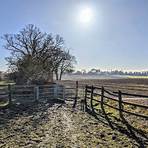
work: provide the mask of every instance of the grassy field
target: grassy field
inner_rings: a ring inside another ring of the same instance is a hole
[[[148,76],[127,76],[127,78],[131,78],[134,79],[132,78],[141,79],[148,79]]]
[[[87,79],[83,80],[85,79],[80,79],[78,80],[79,84],[79,88],[84,88],[86,84],[87,85],[92,85],[100,87],[103,86],[107,89],[114,91],[116,91],[121,90],[121,91],[130,93],[139,94],[148,95],[148,79],[140,78],[142,79],[134,78],[126,78],[122,79]],[[65,85],[69,85],[70,86],[75,87],[75,85],[76,81],[68,80],[64,80],[61,82],[59,82]]]

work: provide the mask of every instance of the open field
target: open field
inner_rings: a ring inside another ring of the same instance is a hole
[[[93,79],[91,80],[96,79],[105,79],[103,80],[110,79],[129,79],[127,78],[134,79],[132,78],[141,79],[147,79],[148,77],[148,76],[136,76],[132,75],[134,76],[130,75],[96,75],[98,74],[94,75],[96,74],[92,75],[94,74],[90,75],[92,74],[84,75],[86,74],[82,75],[84,74],[78,75],[79,74],[72,75],[66,74],[68,75],[63,75],[62,79],[65,80],[86,80]]]
[[[127,76],[127,78],[131,78],[142,79],[148,79],[148,76]]]
[[[72,80],[74,79],[63,80],[63,82],[72,82],[77,80],[78,81],[82,83],[86,83],[86,84],[90,83],[95,85],[96,83],[97,85],[101,83],[102,85],[105,84],[116,84],[120,85],[118,84],[125,85],[125,84],[132,85],[147,85],[148,87],[148,79],[146,78],[147,79],[143,78],[122,78],[110,79],[106,78],[102,79],[84,79],[78,78],[80,79]]]
[[[148,79],[140,78],[142,79],[134,78],[119,78],[117,79],[78,79],[71,81],[73,80],[64,80],[61,82],[60,83],[71,86],[75,86],[75,81],[78,80],[79,82],[79,87],[81,88],[86,86],[84,85],[92,85],[100,87],[104,86],[105,88],[110,90],[115,91],[122,90],[120,91],[126,92],[138,94],[148,95]]]

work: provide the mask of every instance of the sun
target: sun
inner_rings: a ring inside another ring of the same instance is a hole
[[[93,10],[91,8],[87,7],[82,9],[81,9],[79,13],[79,21],[82,23],[86,24],[91,23],[91,22],[93,19]]]

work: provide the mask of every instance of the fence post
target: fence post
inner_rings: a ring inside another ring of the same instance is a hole
[[[114,128],[110,119],[109,117],[108,119],[108,115],[106,113],[104,106],[104,94],[105,90],[103,86],[102,85],[101,92],[101,108],[106,120],[107,120],[108,123],[111,128],[114,129]]]
[[[65,86],[63,86],[63,100],[65,101],[66,100],[65,97]]]
[[[122,113],[123,109],[122,100],[122,93],[119,89],[118,93],[119,105],[119,114],[120,118],[123,118],[123,114]]]
[[[91,106],[92,112],[94,112],[93,103],[93,96],[94,88],[92,84],[91,89],[91,97],[90,95],[91,99]]]
[[[74,109],[76,107],[78,96],[78,81],[76,81],[76,93],[75,91],[76,94],[75,95],[73,107]]]
[[[101,108],[104,114],[104,109],[103,105],[104,101],[104,87],[102,85],[101,92]]]
[[[78,98],[78,81],[76,81],[76,98]]]
[[[54,97],[54,99],[58,99],[58,85],[56,84],[53,85],[54,89],[53,99]]]
[[[87,84],[85,87],[85,94],[84,101],[85,107],[85,111],[87,111]]]
[[[39,86],[35,86],[34,91],[35,89],[35,101],[38,102],[39,98]]]
[[[12,103],[12,93],[11,86],[12,85],[8,84],[8,93],[9,101],[9,105],[13,104]]]

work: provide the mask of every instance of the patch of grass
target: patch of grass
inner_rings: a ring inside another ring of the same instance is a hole
[[[0,81],[0,85],[5,85],[12,84],[16,84],[12,81]]]
[[[0,101],[0,107],[2,107],[7,106],[9,102],[7,101]]]
[[[125,119],[129,122],[129,124],[135,128],[142,130],[144,133],[148,133],[148,122],[145,118],[136,116],[135,115],[131,115],[127,113],[124,113],[123,111],[123,115]],[[134,113],[142,115],[148,116],[148,110],[145,109],[140,107],[136,107],[131,105],[124,105],[123,108],[124,106],[124,110]],[[116,119],[120,119],[119,112],[119,111],[110,107],[104,105],[104,108],[105,112],[108,116],[108,117],[112,119],[113,122],[114,120],[114,116]],[[118,108],[118,102],[113,101],[111,100],[107,100],[105,103],[117,108]],[[101,109],[101,108],[99,103],[98,105],[93,108],[100,109]]]
[[[138,79],[148,79],[148,76],[127,76],[127,78],[131,78]]]

